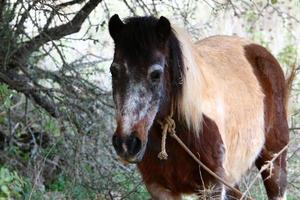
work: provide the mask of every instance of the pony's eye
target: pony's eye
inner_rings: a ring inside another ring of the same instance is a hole
[[[116,78],[118,76],[119,70],[119,65],[115,63],[113,63],[110,68],[110,71],[113,78]]]
[[[158,69],[156,71],[155,69],[152,73],[151,71],[150,78],[153,83],[154,82],[158,82],[160,79],[162,72],[162,70]]]

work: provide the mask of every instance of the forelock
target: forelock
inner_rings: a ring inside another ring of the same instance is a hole
[[[148,17],[133,17],[125,19],[125,25],[122,31],[118,41],[116,45],[122,52],[124,56],[130,59],[136,59],[140,58],[144,60],[150,59],[151,54],[152,55],[153,51],[158,49],[160,45],[159,40],[158,40],[155,27],[158,21],[155,17],[150,16]]]

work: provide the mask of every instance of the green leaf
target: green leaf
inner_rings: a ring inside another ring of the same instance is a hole
[[[53,119],[49,119],[45,124],[44,128],[47,133],[50,133],[54,135],[55,136],[59,135],[60,131],[58,123],[54,120]]]
[[[276,4],[277,2],[277,0],[271,0],[272,5],[273,4]]]
[[[4,124],[5,122],[6,117],[4,116],[0,116],[0,124]]]
[[[7,85],[3,84],[0,84],[0,98],[2,99],[9,95],[10,93],[10,91]]]
[[[2,185],[1,187],[1,191],[8,196],[10,196],[9,188],[5,185]]]

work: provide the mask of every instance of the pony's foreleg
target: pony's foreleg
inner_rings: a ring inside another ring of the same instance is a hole
[[[176,194],[168,189],[164,188],[164,187],[154,183],[150,184],[146,184],[146,187],[152,198],[152,200],[180,200],[182,199],[180,194]]]

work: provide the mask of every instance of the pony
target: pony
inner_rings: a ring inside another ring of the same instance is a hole
[[[158,200],[181,199],[183,194],[200,194],[204,189],[212,188],[214,197],[222,199],[230,199],[239,198],[237,194],[220,183],[212,176],[204,170],[172,139],[165,141],[168,155],[168,160],[158,160],[157,155],[160,151],[162,129],[159,122],[164,120],[173,108],[177,135],[185,144],[207,167],[234,187],[238,187],[239,180],[254,163],[259,170],[289,143],[289,136],[286,107],[288,95],[286,81],[282,70],[276,59],[263,47],[248,40],[234,36],[211,36],[195,43],[194,44],[186,32],[173,26],[167,18],[163,17],[158,18],[151,16],[126,18],[124,22],[116,14],[109,19],[109,32],[114,42],[114,55],[110,70],[112,78],[112,90],[116,111],[116,118],[117,128],[112,138],[112,142],[118,156],[123,160],[130,163],[136,163],[146,187],[153,199]],[[274,200],[284,199],[287,185],[286,156],[288,151],[284,150],[273,163],[273,168],[264,170],[261,174],[265,187],[269,199]]]

